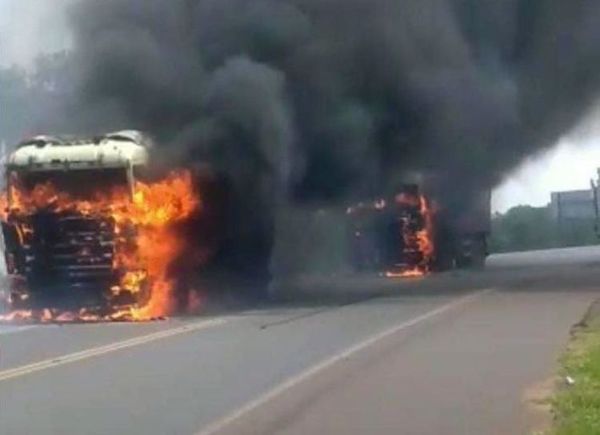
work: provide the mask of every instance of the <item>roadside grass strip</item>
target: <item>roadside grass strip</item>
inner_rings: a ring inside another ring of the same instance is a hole
[[[552,407],[554,415],[554,426],[550,433],[552,435],[600,435],[600,301],[597,301],[590,309],[580,324],[574,326],[572,339],[560,361],[560,380],[559,385],[552,400]]]

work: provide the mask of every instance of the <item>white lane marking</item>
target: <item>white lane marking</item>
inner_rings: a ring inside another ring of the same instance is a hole
[[[6,335],[18,333],[27,331],[38,327],[34,325],[30,325],[32,326],[14,327],[6,327],[6,329],[0,329],[0,335]],[[2,328],[1,325],[0,328]]]
[[[0,335],[6,335],[18,333],[27,331],[38,327],[33,325],[32,325],[30,326],[0,326]]]
[[[297,375],[278,385],[269,391],[222,418],[210,424],[195,435],[214,435],[245,415],[268,403],[285,392],[306,381],[313,376],[366,349],[378,342],[402,331],[408,329],[453,309],[471,302],[480,297],[493,291],[492,289],[486,289],[467,295],[386,330],[375,335],[311,367]]]
[[[19,367],[0,371],[0,382],[30,374],[40,371],[80,361],[125,349],[183,334],[190,333],[229,322],[230,318],[219,318],[185,325],[175,328],[169,329],[138,337],[74,353],[61,356]]]

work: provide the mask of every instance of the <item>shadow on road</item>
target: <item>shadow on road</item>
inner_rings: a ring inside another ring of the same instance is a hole
[[[424,278],[410,279],[390,279],[376,275],[319,276],[302,277],[290,282],[274,282],[271,287],[272,298],[268,301],[255,304],[257,308],[271,309],[302,306],[311,307],[331,307],[342,306],[380,297],[399,296],[437,296],[445,294],[458,294],[479,289],[491,288],[500,291],[512,292],[593,291],[600,289],[600,247],[577,248],[498,255],[490,257],[487,268],[483,270],[454,271],[430,275]]]

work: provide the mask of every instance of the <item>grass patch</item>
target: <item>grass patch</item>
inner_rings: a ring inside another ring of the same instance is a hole
[[[555,418],[554,428],[549,433],[553,435],[600,435],[600,300],[592,306],[580,324],[573,329],[573,338],[568,346],[566,353],[562,357],[560,363],[561,367],[560,371],[561,379],[565,379],[568,375],[576,382],[569,386],[565,383],[558,388],[552,400],[552,405]]]

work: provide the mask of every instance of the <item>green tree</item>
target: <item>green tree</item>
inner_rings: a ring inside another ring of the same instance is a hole
[[[497,213],[492,218],[492,232],[490,240],[490,248],[492,252],[499,252],[520,251],[586,245],[597,243],[597,239],[594,230],[593,220],[583,219],[562,222],[560,227],[548,207],[516,206],[503,214]]]
[[[0,141],[5,140],[12,143],[20,139],[26,131],[28,127],[30,119],[30,100],[29,87],[26,75],[24,71],[15,67],[8,68],[0,68],[0,105],[1,109],[0,122]]]
[[[31,71],[26,71],[17,67],[0,67],[0,141],[4,140],[11,145],[29,135],[44,133],[52,133],[53,127],[59,125],[64,128],[65,120],[65,105],[74,89],[74,79],[71,56],[67,52],[40,55],[36,61],[35,66]]]

